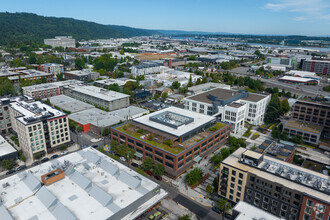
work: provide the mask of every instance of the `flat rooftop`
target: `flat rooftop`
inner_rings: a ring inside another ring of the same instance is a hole
[[[150,114],[133,120],[133,121],[152,128],[171,134],[171,135],[179,137],[205,124],[217,121],[215,117],[197,113],[187,110],[175,107],[172,106]],[[173,120],[168,123],[160,123],[162,122],[152,120],[152,118],[163,115],[170,113],[174,118],[176,114],[178,117],[182,116],[193,120],[186,125],[182,124],[178,126],[173,127],[168,124],[176,124],[180,123],[176,120]]]
[[[13,146],[6,141],[4,137],[0,135],[0,157],[13,153],[17,151]]]
[[[29,91],[33,91],[47,89],[56,88],[68,85],[82,84],[84,82],[77,80],[69,80],[65,81],[62,81],[50,83],[46,83],[40,84],[24,87],[23,86],[23,90]]]
[[[280,80],[292,81],[306,83],[312,81],[312,82],[317,80],[309,78],[307,78],[292,76],[284,76],[279,79]]]
[[[125,94],[109,90],[101,88],[94,86],[70,86],[70,89],[73,91],[98,98],[104,100],[108,101],[112,101],[125,98],[129,98],[131,96],[126,94]]]
[[[107,86],[111,85],[112,84],[118,84],[119,86],[123,86],[129,81],[135,82],[137,81],[132,79],[126,78],[120,78],[112,79],[113,78],[109,79],[95,81],[95,83],[100,84]]]
[[[21,113],[21,116],[16,117],[17,120],[24,124],[32,123],[33,122],[46,118],[58,117],[66,115],[66,114],[41,102],[39,101],[32,102],[18,101],[19,102],[14,102],[10,104],[11,107],[20,113]]]
[[[245,220],[249,219],[262,220],[280,220],[282,219],[269,213],[252,205],[248,204],[248,203],[243,201],[239,201],[234,207],[233,210],[234,210],[240,213],[235,219],[236,220]]]
[[[270,180],[292,189],[293,190],[297,190],[309,194],[314,197],[316,197],[326,202],[330,201],[329,200],[330,190],[330,181],[328,176],[293,164],[285,162],[269,156],[264,155],[263,161],[257,166],[250,165],[246,162],[241,161],[242,154],[250,151],[243,148],[239,148],[223,161],[222,163],[254,174],[262,178]]]
[[[145,114],[149,113],[149,110],[133,106],[128,107],[117,110],[109,112],[104,111],[96,108],[92,108],[74,113],[69,115],[69,118],[83,125],[87,124],[91,124],[95,126],[102,127],[108,127],[118,123],[122,121],[123,122],[129,119],[135,118],[141,115],[141,114]]]
[[[289,128],[296,129],[312,133],[319,134],[322,132],[323,128],[322,126],[316,124],[312,124],[299,121],[295,120],[289,120],[286,124],[285,122],[284,128],[288,127]]]
[[[69,112],[74,113],[89,109],[95,108],[93,105],[83,102],[68,96],[64,95],[59,95],[57,96],[49,97],[50,103],[55,106],[57,106],[62,109]]]
[[[0,206],[0,217],[7,219],[63,219],[72,220],[79,219],[83,220],[98,219],[135,219],[168,194],[161,189],[159,185],[109,157],[92,148],[87,148],[55,159],[0,180],[0,197],[1,201]],[[61,169],[65,173],[65,177],[49,185],[45,185],[41,184],[41,176],[57,169]]]

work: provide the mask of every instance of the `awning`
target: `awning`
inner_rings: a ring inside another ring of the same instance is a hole
[[[203,157],[198,156],[193,159],[195,162],[199,162],[202,158]]]
[[[134,152],[134,156],[139,157],[137,158],[142,158],[144,156],[140,153],[136,152],[135,154]]]

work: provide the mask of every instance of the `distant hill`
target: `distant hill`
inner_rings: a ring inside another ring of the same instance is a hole
[[[220,34],[225,35],[230,33],[222,32],[211,32],[195,31],[190,31],[174,30],[154,30],[162,34],[163,35],[216,35],[214,34],[218,35],[222,35]]]
[[[124,26],[108,25],[104,25],[93,22],[91,22],[69,18],[45,17],[30,13],[0,13],[0,44],[4,45],[10,43],[24,42],[29,43],[29,42],[42,43],[44,38],[52,38],[55,36],[71,36],[78,40],[100,39],[111,38],[116,38],[138,36],[146,36],[156,34],[160,34],[156,31],[134,28]]]

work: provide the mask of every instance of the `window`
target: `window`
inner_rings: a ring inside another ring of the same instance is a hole
[[[146,151],[153,152],[152,148],[145,146]]]
[[[286,212],[281,210],[280,212],[280,216],[284,218],[285,218],[286,214]]]
[[[152,158],[152,155],[148,153],[145,153],[145,156],[148,157]]]
[[[239,173],[239,178],[243,179],[241,178],[243,178],[243,173]]]
[[[163,156],[163,153],[160,152],[156,150],[155,153],[157,155],[161,157]]]
[[[257,207],[258,205],[259,207],[260,201],[259,199],[255,199],[254,202],[254,203]]]
[[[258,193],[255,194],[255,198],[256,198],[260,199],[261,195]]]
[[[304,220],[310,220],[311,219],[309,215],[304,214],[303,219]]]
[[[183,165],[183,163],[180,163],[178,166],[178,168],[182,167]]]
[[[312,213],[312,209],[308,207],[305,208],[305,213],[310,215]]]
[[[309,200],[308,199],[306,204],[308,205],[306,206],[313,207],[314,203],[313,201]]]
[[[232,170],[232,175],[235,176],[236,176],[236,171],[234,170]]]
[[[173,162],[174,161],[173,157],[171,157],[167,155],[165,155],[165,158],[168,160]]]
[[[184,155],[183,155],[179,157],[178,160],[179,161],[181,161],[184,157]],[[156,150],[156,152],[157,152],[157,151]]]
[[[264,197],[263,200],[265,203],[269,203],[269,198],[268,197]]]
[[[171,168],[173,168],[173,165],[167,162],[166,161],[165,165]]]
[[[233,188],[235,187],[235,184],[234,183],[230,183],[230,187]]]
[[[230,194],[233,194],[234,192],[234,190],[232,189],[230,189]]]
[[[235,182],[235,178],[233,177],[231,177],[231,181],[234,182]]]
[[[236,193],[237,197],[240,197],[242,195],[240,194],[242,193],[238,192]]]
[[[187,163],[191,161],[193,159],[190,157],[188,158],[187,158],[185,162]]]
[[[268,208],[268,204],[264,203],[263,202],[262,207],[263,209],[267,210]]]
[[[255,181],[255,177],[251,176],[250,179],[251,182],[254,182]]]
[[[155,157],[155,160],[161,163],[163,163],[163,161],[157,157]]]
[[[241,185],[242,185],[242,180],[238,180],[238,184]]]
[[[319,219],[323,219],[324,215],[324,213],[318,212],[316,212],[316,218]]]
[[[237,186],[237,191],[241,192],[239,191],[241,191],[241,187],[239,186]]]
[[[282,210],[286,211],[288,207],[287,205],[283,204],[281,206],[281,210]]]

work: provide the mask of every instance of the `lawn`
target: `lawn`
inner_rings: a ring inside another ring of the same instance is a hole
[[[304,163],[301,165],[305,168],[316,171],[317,172],[322,172],[322,169],[323,165],[319,163],[317,163],[313,161],[306,159]]]
[[[257,139],[260,135],[256,132],[255,132],[251,138],[253,140]]]

